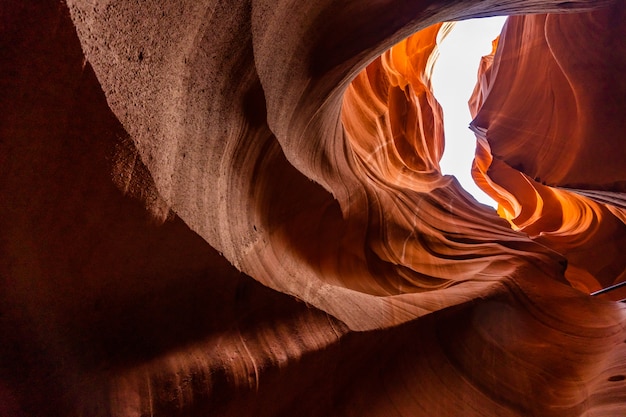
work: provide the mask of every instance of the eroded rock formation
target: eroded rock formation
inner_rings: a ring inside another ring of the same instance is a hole
[[[626,149],[622,140],[626,125],[623,118],[618,116],[626,95],[626,88],[619,73],[626,69],[626,24],[626,8],[615,7],[595,12],[573,15],[543,15],[515,17],[508,20],[496,57],[484,57],[471,105],[475,118],[472,125],[477,134],[479,150],[474,166],[474,177],[500,204],[500,212],[515,228],[523,231],[535,240],[565,255],[569,262],[565,276],[575,286],[586,292],[595,291],[626,279],[626,261],[620,255],[626,242],[625,206],[613,197],[624,192]],[[607,27],[601,35],[593,28]],[[592,33],[583,33],[581,28],[589,28]],[[519,51],[526,51],[519,59]],[[516,66],[507,64],[515,60]]]
[[[626,413],[626,310],[623,304],[587,295],[591,291],[624,280],[624,148],[620,141],[624,127],[625,5],[606,1],[479,1],[361,2],[215,1],[147,2],[70,0],[66,2],[16,2],[0,6],[0,79],[4,93],[0,103],[0,277],[0,414],[12,416],[189,416],[193,415],[256,416],[614,416]],[[512,13],[494,56],[485,59],[472,103],[479,146],[474,173],[479,183],[498,199],[501,216],[472,199],[452,177],[441,175],[438,164],[444,145],[441,110],[432,93],[429,80],[439,38],[451,26],[440,21]]]

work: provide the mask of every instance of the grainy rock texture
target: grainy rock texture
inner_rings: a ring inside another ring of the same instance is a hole
[[[617,295],[590,297],[588,293],[625,280],[626,208],[625,122],[626,100],[626,7],[621,1],[451,0],[376,1],[209,0],[153,1],[89,0],[45,1],[24,0],[0,3],[0,358],[0,416],[555,416],[617,416],[626,414],[626,309]],[[440,174],[439,161],[444,148],[443,115],[429,84],[438,41],[452,26],[447,21],[500,14],[511,16],[492,55],[484,58],[471,104],[478,143],[474,171],[475,180],[499,202],[498,213],[476,202],[453,178]]]

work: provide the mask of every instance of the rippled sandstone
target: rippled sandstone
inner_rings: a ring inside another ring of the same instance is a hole
[[[135,416],[144,415],[453,416],[615,416],[626,412],[626,311],[622,304],[587,296],[589,291],[623,280],[624,201],[621,132],[623,128],[624,6],[617,2],[496,1],[339,3],[328,1],[298,4],[285,1],[70,2],[24,2],[0,5],[0,80],[4,92],[0,107],[0,277],[0,415]],[[501,216],[474,201],[453,178],[441,175],[438,164],[444,145],[441,110],[432,94],[429,79],[438,39],[451,26],[436,22],[498,14],[576,12],[607,6],[578,14],[523,16],[510,19],[491,66],[486,63],[473,102],[479,145],[474,175],[499,200]]]
[[[479,149],[474,166],[474,177],[499,203],[500,213],[517,229],[567,257],[569,264],[565,276],[575,286],[587,293],[626,280],[626,262],[620,254],[626,242],[625,206],[618,196],[623,196],[626,150],[623,144],[624,118],[617,116],[626,103],[626,87],[620,74],[626,69],[626,42],[625,7],[615,7],[585,14],[520,16],[510,18],[500,40],[497,53],[483,59],[478,84],[470,101],[475,118],[471,126],[477,135]],[[517,62],[514,68],[506,62]],[[607,29],[598,34],[599,27]]]

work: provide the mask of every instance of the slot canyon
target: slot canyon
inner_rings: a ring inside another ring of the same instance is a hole
[[[75,417],[222,416],[617,417],[626,415],[626,302],[626,195],[626,2],[619,0],[403,0],[298,2],[291,0],[61,0],[6,0],[0,8],[0,417],[62,416]],[[438,44],[457,20],[509,15],[491,54],[482,58],[469,105],[477,147],[471,176],[497,203],[497,211],[476,201],[453,176],[442,174],[439,164],[445,145],[444,116],[430,82]]]

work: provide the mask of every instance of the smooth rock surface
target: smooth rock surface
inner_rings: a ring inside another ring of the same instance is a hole
[[[624,144],[624,9],[622,2],[598,1],[330,1],[89,1],[45,2],[27,0],[0,4],[0,341],[0,416],[613,416],[626,414],[626,306],[588,292],[624,280]],[[479,144],[474,175],[498,199],[501,217],[463,191],[454,178],[440,175],[438,162],[445,144],[441,110],[432,93],[429,80],[438,42],[455,19],[527,13],[509,20],[494,57],[486,58],[472,105]]]

